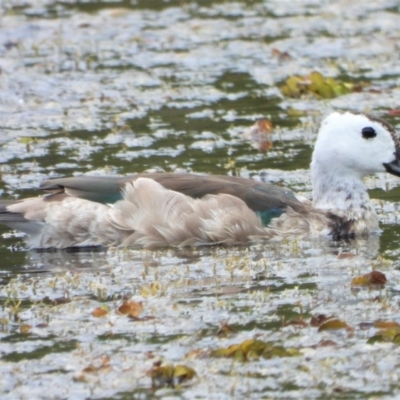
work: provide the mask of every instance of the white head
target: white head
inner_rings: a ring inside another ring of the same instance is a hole
[[[355,114],[348,112],[342,114],[335,112],[330,115],[322,122],[313,153],[311,165],[313,180],[334,175],[341,179],[350,178],[360,180],[369,174],[386,171],[400,177],[400,162],[399,143],[395,135],[394,129],[387,123],[377,118],[362,114]]]

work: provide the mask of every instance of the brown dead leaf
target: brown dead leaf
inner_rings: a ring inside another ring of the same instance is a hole
[[[370,283],[374,285],[382,285],[386,284],[387,280],[386,275],[379,271],[373,271],[369,274],[370,276]]]
[[[117,312],[120,314],[127,315],[134,318],[137,318],[143,310],[143,306],[142,302],[126,301],[118,308]]]
[[[157,318],[155,316],[151,316],[150,314],[150,316],[140,317],[136,317],[129,315],[128,314],[128,318],[133,321],[142,322],[150,320],[153,320]]]
[[[320,342],[310,347],[314,348],[324,347],[333,346],[337,346],[337,343],[331,340],[321,340]]]
[[[249,128],[243,133],[243,137],[251,142],[253,146],[260,151],[264,152],[269,150],[274,146],[270,138],[270,134],[274,128],[270,120],[265,119],[261,119],[256,121],[254,125]]]
[[[356,254],[348,252],[342,252],[344,253],[339,253],[337,257],[339,259],[347,259],[352,258],[356,256]]]
[[[398,329],[400,333],[400,324],[394,321],[376,321],[372,324],[375,328],[384,329]]]
[[[362,276],[358,276],[353,278],[351,284],[353,286],[365,286],[378,285],[382,286],[383,284],[384,286],[387,281],[386,277],[382,272],[378,271],[370,271],[372,272],[366,274]]]
[[[98,307],[91,312],[92,316],[97,317],[103,317],[108,314],[109,310],[108,306],[102,305],[104,306]]]

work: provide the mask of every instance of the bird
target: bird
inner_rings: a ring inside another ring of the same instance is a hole
[[[44,249],[95,246],[105,246],[155,248],[174,246],[231,245],[242,244],[254,240],[275,240],[311,238],[322,236],[334,240],[347,239],[379,232],[378,218],[362,179],[371,174],[382,172],[400,176],[400,145],[393,127],[385,121],[372,115],[347,111],[330,113],[321,123],[312,155],[311,166],[312,199],[307,199],[286,188],[238,176],[185,174],[181,173],[141,173],[125,176],[84,176],[48,179],[40,184],[44,196],[15,200],[0,200],[0,223],[26,234],[29,248]]]

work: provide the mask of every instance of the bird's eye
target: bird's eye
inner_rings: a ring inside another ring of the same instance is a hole
[[[364,127],[362,130],[362,135],[364,139],[371,139],[375,137],[376,137],[377,134],[374,128],[370,127]]]

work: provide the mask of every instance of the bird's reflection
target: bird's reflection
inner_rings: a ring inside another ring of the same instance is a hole
[[[370,235],[368,237],[336,242],[329,240],[317,239],[319,240],[297,242],[257,243],[246,246],[227,247],[217,246],[194,248],[161,249],[157,250],[112,250],[102,247],[73,248],[62,250],[18,250],[11,253],[14,258],[16,252],[20,254],[20,264],[6,269],[10,274],[23,273],[50,273],[72,271],[78,272],[87,271],[104,271],[115,265],[115,255],[119,252],[124,255],[125,261],[128,257],[133,261],[145,261],[151,260],[151,265],[156,266],[161,263],[161,258],[172,258],[190,264],[195,263],[202,259],[209,257],[215,257],[220,258],[245,255],[255,260],[266,258],[275,260],[289,258],[297,258],[305,260],[316,255],[322,254],[342,258],[346,254],[356,255],[368,261],[378,257],[380,246],[380,235]],[[4,254],[10,252],[9,248],[3,248],[0,252]]]

